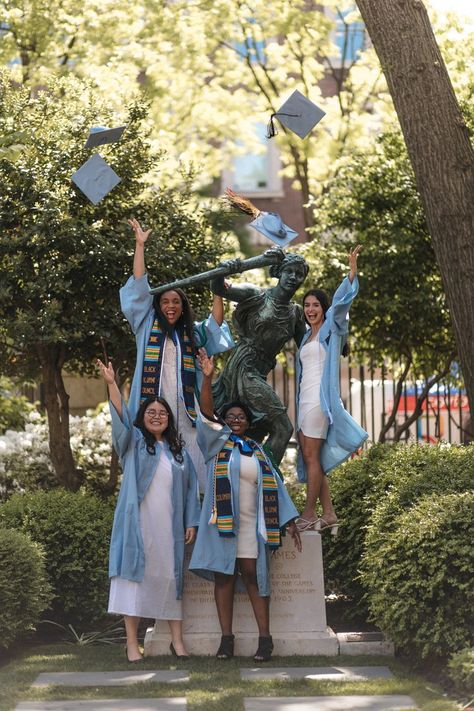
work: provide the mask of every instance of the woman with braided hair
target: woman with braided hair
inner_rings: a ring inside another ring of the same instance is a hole
[[[220,418],[215,416],[211,384],[214,367],[213,361],[201,348],[199,355],[203,376],[201,395],[201,414],[197,421],[198,440],[207,464],[207,482],[196,542],[190,563],[189,569],[200,576],[214,581],[214,593],[222,637],[216,657],[229,660],[234,654],[234,637],[232,630],[234,592],[239,573],[249,596],[259,631],[258,649],[253,659],[258,662],[269,661],[273,650],[269,616],[270,589],[269,578],[269,553],[281,546],[281,529],[287,525],[297,550],[301,551],[301,540],[294,521],[298,514],[278,474],[260,445],[246,435],[253,416],[246,404],[241,402],[227,402],[220,412]]]

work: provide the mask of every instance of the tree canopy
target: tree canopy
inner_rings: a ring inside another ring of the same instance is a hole
[[[39,379],[44,383],[51,438],[62,428],[61,445],[66,446],[68,406],[61,373],[63,369],[79,372],[92,372],[94,359],[102,354],[103,341],[124,378],[135,361],[135,347],[129,328],[120,312],[118,291],[131,271],[134,240],[125,218],[134,215],[155,230],[147,248],[147,259],[152,283],[156,284],[207,269],[219,259],[222,247],[211,227],[212,217],[194,203],[184,176],[181,190],[149,187],[147,173],[159,165],[160,155],[152,152],[144,125],[147,106],[135,100],[126,106],[127,129],[122,141],[100,150],[123,181],[96,207],[71,183],[71,175],[91,154],[83,148],[89,125],[107,122],[110,116],[106,105],[86,83],[74,78],[56,79],[32,95],[25,87],[11,85],[8,73],[3,73],[0,109],[0,132],[7,132],[12,124],[21,136],[22,147],[14,162],[0,156],[0,351],[3,373],[30,379]],[[194,305],[199,313],[206,308],[209,295],[202,289],[194,292]],[[63,466],[53,458],[57,471]],[[71,471],[72,462],[64,466]]]

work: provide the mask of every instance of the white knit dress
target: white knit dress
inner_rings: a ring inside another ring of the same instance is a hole
[[[247,456],[240,454],[240,461],[239,494],[239,527],[237,541],[237,558],[249,558],[256,559],[258,556],[257,533],[257,487],[259,464],[255,456]],[[234,448],[233,456],[237,448]]]
[[[321,407],[320,400],[320,387],[326,356],[326,351],[317,337],[307,342],[302,348],[300,354],[302,369],[298,406],[298,430],[302,431],[305,436],[313,438],[327,439],[328,421]]]
[[[111,579],[108,613],[113,613],[154,619],[173,620],[182,620],[182,601],[176,599],[176,584],[174,572],[174,543],[172,513],[172,471],[170,459],[162,452],[159,458],[153,478],[140,506],[140,527],[144,545],[145,567],[143,582],[138,583],[116,576]]]

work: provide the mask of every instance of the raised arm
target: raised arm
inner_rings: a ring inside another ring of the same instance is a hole
[[[96,360],[100,373],[108,386],[109,398],[116,411],[120,418],[122,418],[122,399],[120,391],[116,382],[114,370],[111,361],[108,362],[107,366],[99,359]]]
[[[221,326],[224,320],[224,305],[222,296],[214,294],[212,310],[212,315],[217,324]]]
[[[350,282],[353,282],[357,274],[357,259],[360,252],[362,248],[362,245],[357,245],[354,249],[349,252],[349,265],[350,271],[348,277]]]
[[[331,307],[327,315],[331,320],[332,325],[342,334],[347,333],[348,327],[348,315],[351,304],[358,292],[359,286],[357,276],[357,259],[361,249],[361,245],[359,245],[349,252],[349,266],[350,270],[348,275],[343,281],[334,294]]]
[[[132,228],[134,232],[136,241],[135,248],[133,266],[133,274],[136,280],[146,273],[144,253],[145,244],[151,232],[151,229],[143,230],[138,220],[133,218],[128,220],[128,223]]]
[[[214,370],[214,364],[213,357],[208,356],[204,348],[200,348],[197,355],[202,374],[202,383],[200,393],[200,408],[205,417],[211,420],[214,419],[214,403],[212,389],[212,377]]]

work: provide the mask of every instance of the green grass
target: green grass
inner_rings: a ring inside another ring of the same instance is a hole
[[[455,703],[443,698],[441,690],[419,676],[413,674],[397,660],[385,657],[319,657],[315,656],[276,657],[265,666],[355,666],[382,665],[390,667],[395,676],[393,680],[373,680],[365,682],[339,682],[304,680],[278,681],[241,681],[239,673],[240,667],[255,667],[253,660],[243,657],[220,663],[213,657],[193,658],[185,662],[177,662],[168,656],[148,658],[137,667],[141,669],[187,669],[190,673],[190,681],[186,683],[168,684],[142,683],[127,687],[49,687],[42,689],[31,689],[31,684],[40,672],[79,671],[129,671],[133,668],[126,662],[123,645],[95,645],[81,646],[64,644],[28,648],[21,656],[0,668],[0,711],[11,711],[19,701],[34,700],[46,700],[167,697],[186,696],[190,711],[244,711],[243,698],[250,696],[296,696],[354,694],[407,694],[412,696],[422,711],[454,711],[459,708]]]

